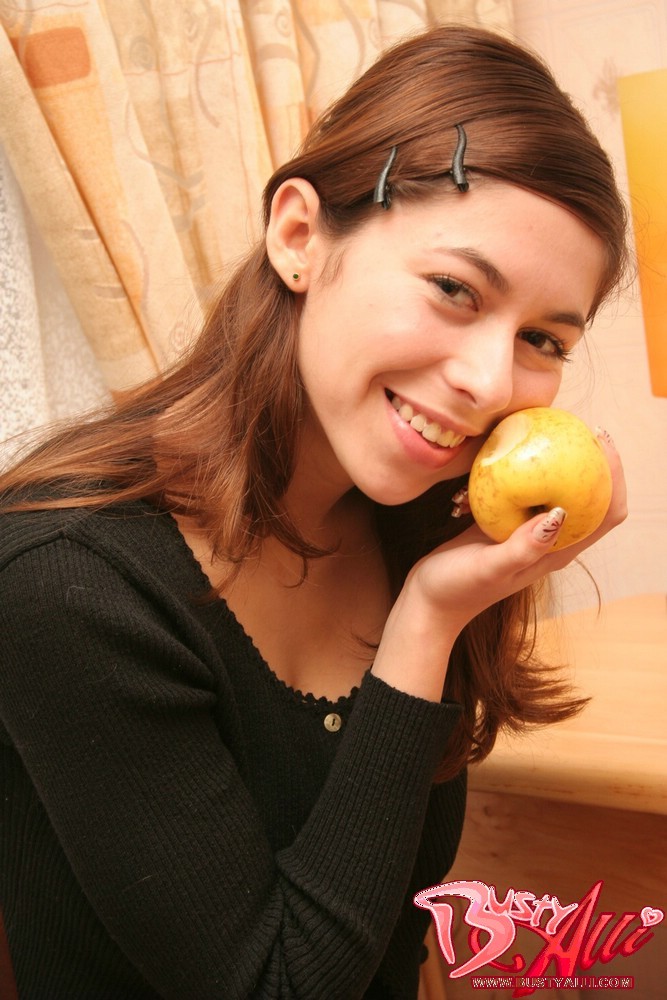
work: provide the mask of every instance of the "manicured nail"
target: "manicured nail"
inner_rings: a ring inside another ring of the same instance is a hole
[[[467,488],[462,488],[455,493],[452,498],[453,508],[451,512],[451,517],[455,518],[459,518],[470,513],[470,505],[468,499],[468,492]]]
[[[615,449],[615,444],[610,434],[603,428],[598,425],[595,429],[596,436],[603,440],[613,448]]]
[[[566,511],[560,507],[555,507],[537,524],[533,530],[533,535],[538,541],[546,543],[551,541],[555,541],[555,537],[562,526],[567,516]]]

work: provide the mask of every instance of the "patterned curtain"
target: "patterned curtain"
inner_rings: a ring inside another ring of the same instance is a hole
[[[317,114],[392,41],[439,21],[466,21],[509,32],[512,28],[512,0],[123,0],[0,0],[0,441],[48,421],[80,413],[164,368],[198,327],[203,306],[232,263],[259,233],[259,195],[273,168],[288,158]]]

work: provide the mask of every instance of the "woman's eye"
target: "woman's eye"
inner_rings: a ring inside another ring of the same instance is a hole
[[[435,283],[448,300],[457,305],[472,308],[476,308],[478,303],[478,297],[474,290],[464,283],[448,276],[433,276],[431,280]]]
[[[543,355],[556,358],[564,361],[568,359],[571,352],[557,337],[537,330],[522,331],[520,335],[523,340]]]

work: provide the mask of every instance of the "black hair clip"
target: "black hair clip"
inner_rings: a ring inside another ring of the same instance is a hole
[[[469,189],[469,184],[465,177],[464,158],[467,142],[466,132],[461,124],[455,125],[458,135],[457,144],[453,156],[451,170],[451,174],[455,184],[462,193]]]
[[[458,135],[456,147],[454,151],[450,173],[453,180],[460,192],[467,192],[470,186],[465,176],[464,156],[467,144],[467,138],[464,128],[460,123],[455,125]],[[397,146],[392,146],[388,157],[379,175],[373,197],[373,202],[382,206],[383,209],[388,210],[391,204],[391,187],[388,182],[388,176],[397,154]]]
[[[392,146],[387,160],[380,173],[375,189],[373,198],[374,204],[381,204],[384,210],[388,210],[391,203],[390,187],[387,182],[388,176],[395,159],[397,152],[397,146]]]

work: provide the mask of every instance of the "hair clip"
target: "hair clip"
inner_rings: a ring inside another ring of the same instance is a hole
[[[390,187],[387,182],[388,175],[394,162],[397,152],[397,147],[393,145],[386,162],[381,171],[374,191],[373,202],[382,205],[383,209],[388,210],[391,203]]]
[[[450,173],[459,191],[466,192],[470,187],[465,175],[464,156],[467,144],[466,132],[461,124],[455,124],[458,135],[457,144],[453,155]],[[397,146],[392,146],[388,157],[379,175],[374,191],[373,202],[380,205],[387,211],[391,204],[391,191],[388,182],[388,176],[397,154]]]
[[[457,144],[453,156],[451,170],[452,177],[460,192],[466,192],[469,188],[469,184],[465,177],[464,158],[467,142],[466,132],[461,124],[455,125],[458,135]]]

